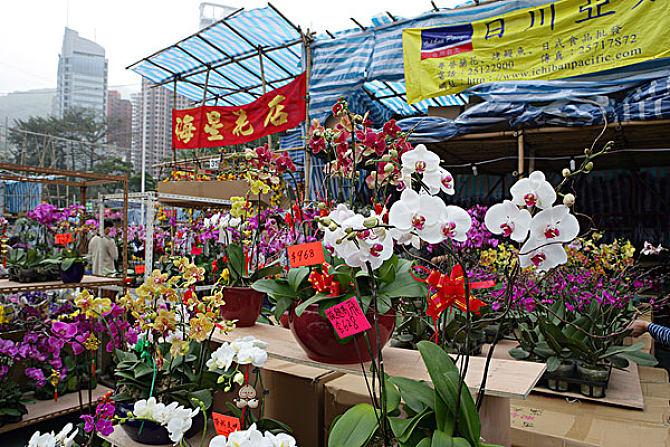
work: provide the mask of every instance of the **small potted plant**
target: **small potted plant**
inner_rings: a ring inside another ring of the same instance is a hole
[[[62,250],[61,255],[60,274],[61,280],[65,283],[79,283],[83,278],[87,261],[87,256],[82,256],[74,250]]]
[[[5,379],[0,382],[0,426],[11,423],[19,422],[28,412],[24,403],[23,393],[17,383],[11,380]]]

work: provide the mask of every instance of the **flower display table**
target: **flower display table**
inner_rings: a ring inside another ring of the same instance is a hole
[[[71,413],[77,412],[80,408],[79,396],[77,392],[73,392],[61,396],[58,401],[48,400],[39,400],[26,405],[28,412],[21,421],[14,423],[0,426],[0,433],[8,432],[23,427],[39,423]],[[91,391],[91,399],[94,405],[98,399],[111,389],[100,385]],[[82,393],[83,406],[88,408],[88,391],[84,390]]]
[[[545,365],[536,363],[499,359],[493,359],[489,368],[485,398],[480,414],[482,421],[483,435],[487,441],[510,446],[510,430],[509,411],[510,399],[526,399],[545,371]],[[337,365],[321,363],[310,360],[296,342],[290,331],[281,327],[260,324],[245,328],[237,328],[230,334],[216,333],[212,340],[219,342],[231,341],[239,337],[252,336],[269,342],[268,353],[270,357],[294,363],[362,376],[361,364]],[[385,372],[392,376],[398,376],[418,380],[431,381],[418,351],[387,347],[384,351],[384,360]],[[473,393],[477,391],[482,381],[486,358],[471,357],[465,383]]]
[[[8,279],[0,279],[0,294],[40,290],[52,290],[82,288],[92,288],[124,284],[121,278],[85,275],[79,283],[63,283],[61,280],[30,283],[22,283],[11,281]]]

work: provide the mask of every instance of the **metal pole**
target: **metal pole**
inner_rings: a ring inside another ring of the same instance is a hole
[[[264,64],[262,54],[262,50],[260,46],[258,46],[258,52],[260,71],[262,86],[261,84],[263,94],[266,94],[267,87],[266,82],[264,67]],[[272,148],[272,139],[271,135],[267,135],[268,146],[271,150]]]
[[[146,201],[147,205],[146,213],[145,236],[145,268],[144,279],[147,280],[153,270],[153,243],[155,206],[154,195],[152,192],[147,198],[143,196],[142,203]]]
[[[311,46],[309,41],[303,34],[303,42],[305,54],[306,90],[306,105],[305,128],[305,151],[304,174],[305,178],[304,185],[305,191],[304,200],[309,202],[310,198],[311,168],[311,155],[309,151],[307,134],[308,134],[310,126],[309,111],[309,105],[310,101],[309,90],[311,66]]]

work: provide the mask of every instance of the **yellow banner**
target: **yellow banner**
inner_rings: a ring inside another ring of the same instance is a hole
[[[670,56],[670,0],[564,0],[469,23],[432,28],[403,30],[404,67],[408,102],[413,103],[427,98],[457,93],[474,85],[491,82],[563,78],[606,70]]]

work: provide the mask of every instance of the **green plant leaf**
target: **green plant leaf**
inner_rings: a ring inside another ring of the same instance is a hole
[[[316,304],[323,301],[331,300],[334,298],[327,295],[318,294],[306,300],[296,307],[295,312],[296,316],[301,316],[306,309],[312,304]]]
[[[301,266],[303,267],[293,268],[289,270],[287,276],[287,280],[288,284],[294,292],[297,292],[300,286],[303,281],[310,273],[309,267]]]
[[[635,351],[631,352],[624,352],[619,355],[628,360],[636,363],[641,366],[655,366],[658,364],[658,360],[652,355],[648,353],[640,351]]]
[[[431,447],[471,447],[472,444],[465,439],[461,438],[453,437],[439,430],[433,432]],[[478,442],[474,445],[479,445],[479,440]]]
[[[467,439],[472,445],[478,445],[480,436],[481,429],[479,415],[473,399],[467,386],[463,382],[460,396],[459,423],[456,431]],[[455,398],[457,397],[458,384],[460,377],[458,371],[451,371],[443,374],[448,385],[448,389],[444,393]],[[441,392],[441,397],[446,398],[444,397]]]
[[[140,363],[135,366],[134,372],[133,370],[135,380],[136,379],[139,379],[145,376],[153,374],[153,370],[154,371],[152,367],[145,363]]]
[[[561,361],[560,357],[552,356],[547,359],[546,363],[548,372],[553,372],[557,370],[560,366],[561,365]]]
[[[423,382],[401,377],[391,377],[389,380],[398,387],[402,399],[408,407],[417,413],[423,411],[426,407],[434,409],[434,391],[429,385]]]
[[[511,348],[508,352],[510,356],[517,360],[523,360],[527,359],[530,355],[530,353],[529,353],[520,347],[516,346],[518,347]]]
[[[231,244],[226,247],[226,254],[228,258],[228,265],[233,281],[238,280],[244,276],[245,270],[245,259],[242,247],[236,244]]]
[[[274,316],[278,321],[284,313],[290,308],[294,301],[292,298],[282,296],[277,299],[274,312]]]
[[[411,436],[418,425],[425,417],[432,413],[432,411],[426,408],[425,410],[411,418],[408,419],[400,417],[388,417],[391,428],[395,436],[400,443],[407,442],[408,438]]]
[[[431,438],[427,437],[425,437],[415,446],[418,447],[431,447]]]
[[[376,411],[370,404],[364,403],[355,405],[346,411],[341,417],[336,420],[331,429],[328,439],[328,447],[362,447],[366,446],[375,433],[379,429]]]
[[[396,410],[399,406],[401,401],[401,396],[400,392],[394,383],[390,381],[388,375],[385,379],[386,402],[387,412],[391,413]]]
[[[624,353],[637,352],[644,348],[644,342],[638,342],[632,345],[624,346],[611,346],[607,349],[605,353],[600,356],[600,358],[604,359],[612,356]]]
[[[277,300],[281,297],[286,297],[293,300],[297,298],[296,293],[286,284],[284,280],[260,279],[252,284],[252,288],[258,292],[265,293],[274,300]]]

